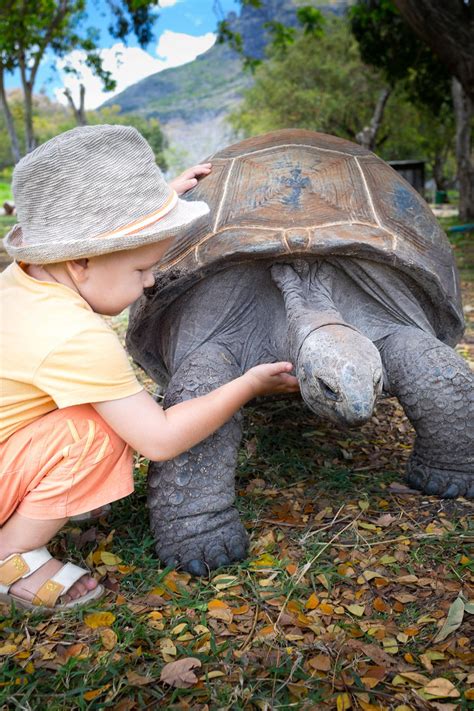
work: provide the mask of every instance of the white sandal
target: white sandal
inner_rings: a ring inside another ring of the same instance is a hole
[[[37,591],[33,601],[27,601],[9,592],[12,585],[19,580],[28,577],[49,561],[52,557],[45,546],[25,553],[15,553],[0,561],[0,602],[14,603],[18,606],[29,610],[44,611],[52,612],[77,607],[103,596],[104,590],[103,586],[99,585],[79,598],[67,602],[56,604],[59,597],[67,593],[70,588],[82,577],[90,573],[90,571],[68,562],[54,575],[43,583]]]

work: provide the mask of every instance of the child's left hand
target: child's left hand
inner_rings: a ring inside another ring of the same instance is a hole
[[[186,170],[180,175],[169,183],[171,187],[175,190],[178,195],[181,195],[195,186],[198,181],[198,177],[202,177],[208,175],[211,171],[212,166],[211,163],[205,163],[203,164],[199,164]]]

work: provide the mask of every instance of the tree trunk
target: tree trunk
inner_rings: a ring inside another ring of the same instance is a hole
[[[446,158],[441,150],[436,152],[432,166],[433,178],[435,182],[437,191],[446,191],[448,188],[448,181],[444,173]]]
[[[473,116],[473,103],[458,80],[453,77],[452,84],[452,93],[456,124],[456,147],[457,175],[460,195],[459,206],[460,219],[465,222],[470,222],[474,220],[474,166],[472,154],[471,135],[471,128]]]
[[[11,149],[14,163],[17,163],[21,157],[20,147],[14,124],[12,115],[9,108],[4,85],[4,71],[3,67],[0,67],[0,102],[5,118],[8,133],[10,140]]]
[[[34,134],[33,121],[33,102],[32,85],[26,81],[23,85],[24,93],[25,115],[25,152],[28,153],[36,148],[37,144]]]
[[[88,124],[85,112],[85,87],[81,82],[80,87],[80,102],[79,107],[76,107],[74,100],[69,89],[65,89],[64,93],[73,112],[77,123],[80,127]]]
[[[394,0],[395,5],[406,22],[419,37],[430,46],[433,51],[446,66],[451,74],[455,76],[463,86],[465,91],[474,103],[474,54],[472,50],[474,33],[474,2],[466,0]]]
[[[386,87],[380,92],[374,112],[369,126],[365,126],[356,136],[356,140],[365,148],[372,151],[375,150],[377,134],[382,123],[385,107],[392,90],[391,88]]]

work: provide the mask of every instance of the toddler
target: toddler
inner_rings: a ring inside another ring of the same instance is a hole
[[[209,213],[204,202],[183,201],[178,196],[211,170],[210,164],[197,165],[168,186],[156,165],[151,147],[133,127],[103,125],[79,127],[55,137],[22,159],[14,169],[13,186],[18,222],[5,238],[6,249],[15,260],[0,276],[2,319],[1,333],[0,510],[0,599],[30,609],[62,609],[81,605],[103,595],[103,589],[85,569],[53,559],[45,546],[70,518],[104,506],[133,492],[132,450],[156,462],[174,457],[208,437],[254,396],[298,390],[297,379],[290,375],[291,363],[262,364],[204,396],[177,404],[164,411],[139,383],[118,338],[100,315],[117,315],[154,283],[153,269],[170,246],[191,223]]]

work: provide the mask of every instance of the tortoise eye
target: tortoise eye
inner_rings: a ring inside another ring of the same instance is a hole
[[[339,399],[338,393],[320,378],[318,378],[319,385],[323,394],[326,398],[330,400],[335,401]]]

